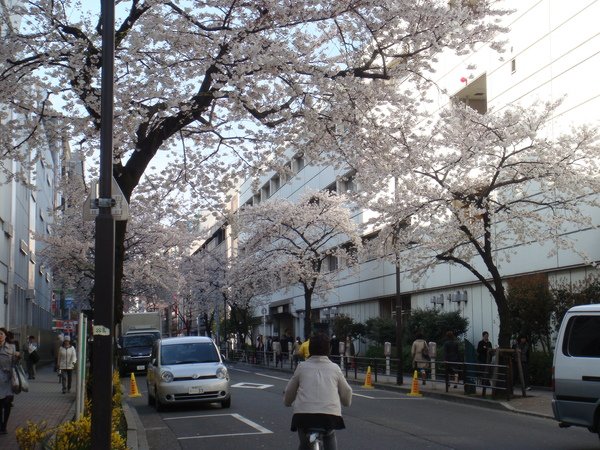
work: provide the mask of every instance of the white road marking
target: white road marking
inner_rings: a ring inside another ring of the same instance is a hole
[[[235,388],[258,389],[265,389],[271,387],[273,387],[273,385],[246,382],[242,382],[229,386],[233,388]]]
[[[230,416],[258,431],[255,432],[237,433],[218,434],[198,436],[186,436],[176,438],[179,440],[183,440],[198,439],[218,437],[238,436],[249,435],[268,434],[272,434],[273,432],[250,420],[236,413],[229,414],[210,414],[206,415],[184,416],[164,418],[163,420],[170,420],[191,419],[211,417],[217,417]]]
[[[236,413],[235,412],[232,416],[241,421],[254,428],[258,431],[264,434],[269,434],[273,433],[273,432],[250,420]]]
[[[389,397],[382,397],[370,396],[353,392],[353,396],[376,400],[411,400],[419,398],[423,398],[421,397],[411,397],[407,396]]]
[[[264,374],[260,373],[254,372],[254,374],[260,376],[269,378],[274,379],[285,381],[289,381],[289,378],[286,378],[269,375]]]

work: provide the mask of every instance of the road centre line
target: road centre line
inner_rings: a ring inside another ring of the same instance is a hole
[[[398,396],[400,397],[377,397],[360,394],[353,392],[353,396],[361,397],[363,398],[375,400],[413,400],[418,398],[416,397],[410,397],[408,396],[404,397]]]
[[[289,378],[285,378],[269,375],[264,374],[256,372],[254,372],[255,375],[265,377],[279,380],[284,381],[289,381]]]

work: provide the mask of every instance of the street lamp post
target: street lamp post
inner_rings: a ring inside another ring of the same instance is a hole
[[[400,286],[400,257],[398,245],[398,238],[401,227],[401,223],[400,222],[395,226],[393,238],[393,244],[395,255],[395,292],[396,314],[396,337],[397,359],[398,366],[397,371],[397,376],[396,385],[403,385],[403,349],[402,336],[403,332],[402,313],[402,302]],[[398,203],[398,181],[397,177],[394,177],[394,192],[396,203]]]
[[[93,366],[91,440],[93,450],[108,450],[111,446],[112,390],[113,335],[114,331],[114,303],[115,233],[115,221],[111,211],[112,203],[113,116],[114,62],[114,1],[102,0],[102,54],[101,99],[100,164],[98,206],[99,211],[96,221],[95,256],[95,276],[93,346]]]
[[[396,385],[403,385],[403,352],[402,333],[403,329],[402,316],[402,301],[400,289],[400,270],[398,258],[397,257],[395,270],[396,282],[396,335],[397,359],[398,367]]]

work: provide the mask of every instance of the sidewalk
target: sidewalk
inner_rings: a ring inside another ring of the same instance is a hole
[[[552,404],[553,393],[549,389],[532,387],[531,391],[526,391],[526,396],[522,397],[522,392],[519,387],[515,388],[513,397],[508,401],[505,394],[501,393],[493,400],[490,387],[485,391],[487,396],[483,397],[481,388],[476,388],[476,394],[465,394],[463,384],[454,389],[452,384],[446,393],[445,382],[433,382],[429,379],[424,386],[419,380],[419,392],[425,397],[431,397],[489,408],[500,409],[517,413],[525,414],[548,418],[553,418]],[[374,387],[382,389],[393,390],[410,393],[412,385],[412,377],[404,376],[402,385],[397,385],[395,376],[378,375],[376,383],[372,377]],[[365,374],[358,373],[358,378],[354,380],[354,372],[348,372],[348,381],[355,385],[360,386],[364,384]]]
[[[16,428],[24,426],[28,420],[37,423],[45,421],[50,428],[71,419],[74,415],[75,409],[75,393],[62,394],[57,374],[53,370],[52,365],[38,367],[37,375],[35,380],[29,380],[29,392],[23,392],[14,396],[14,406],[11,411],[8,424],[8,435],[0,435],[0,449],[5,450],[18,450],[15,432]],[[73,383],[75,385],[76,376],[74,376]]]

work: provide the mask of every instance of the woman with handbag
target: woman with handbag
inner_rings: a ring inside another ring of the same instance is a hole
[[[71,346],[71,342],[70,338],[67,334],[64,338],[63,345],[59,350],[58,355],[58,369],[61,375],[62,393],[64,394],[71,391],[72,379],[72,373],[77,361],[75,348]]]
[[[17,354],[14,345],[9,343],[7,339],[8,331],[4,328],[0,328],[0,435],[7,434],[7,425],[13,400],[12,381],[12,367],[15,361]]]

